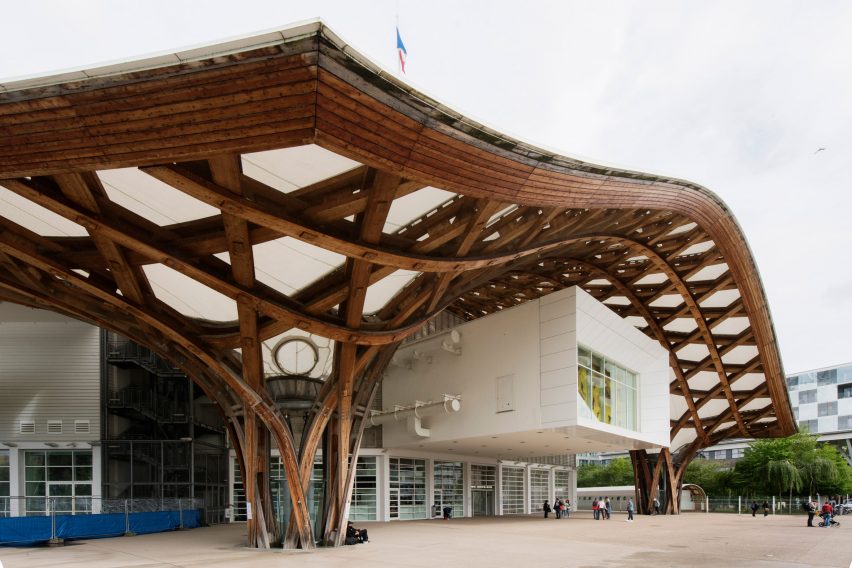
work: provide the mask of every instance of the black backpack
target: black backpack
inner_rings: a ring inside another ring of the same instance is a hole
[[[804,512],[811,512],[810,502],[803,500],[801,503],[801,506]]]

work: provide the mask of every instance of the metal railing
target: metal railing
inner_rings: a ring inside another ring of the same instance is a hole
[[[0,496],[0,518],[5,517],[45,516],[53,514],[78,515],[149,512],[178,511],[192,509],[205,509],[204,500],[199,498],[151,498],[121,499],[83,496],[55,497]]]
[[[161,376],[179,377],[185,374],[178,368],[173,366],[163,359],[158,356],[149,349],[133,342],[113,339],[108,342],[107,349],[107,360],[114,362],[125,361],[134,363],[154,374]]]
[[[769,514],[784,515],[807,515],[802,505],[803,501],[816,501],[818,510],[829,497],[820,495],[810,496],[774,496],[738,496],[718,497],[710,496],[706,498],[704,503],[695,502],[696,510],[718,513],[729,513],[747,515],[752,513],[751,505],[754,501],[758,506],[756,515],[764,515],[763,505],[765,501],[768,505]],[[836,514],[842,515],[852,512],[849,508],[838,506]],[[839,502],[843,502],[846,498],[842,497]]]

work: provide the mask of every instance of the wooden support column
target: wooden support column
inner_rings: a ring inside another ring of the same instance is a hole
[[[651,475],[649,470],[647,458],[647,452],[644,450],[631,450],[630,455],[634,473],[634,478],[636,490],[636,508],[637,512],[647,515],[652,512],[652,499],[649,498],[650,492]]]
[[[665,460],[665,475],[667,491],[666,513],[671,514],[679,514],[680,482],[680,475],[676,473],[669,448],[663,448],[660,453],[660,459]]]
[[[244,406],[244,425],[247,442],[244,448],[246,469],[244,475],[246,503],[251,505],[251,515],[247,522],[248,547],[267,548],[277,537],[269,487],[269,464],[271,456],[271,444],[268,428],[258,419],[252,406]],[[258,315],[249,297],[240,295],[237,299],[237,309],[241,340],[242,377],[255,392],[265,392],[261,345],[258,333]],[[238,284],[249,289],[254,288],[255,280],[253,254],[247,221],[223,211],[222,215],[233,277]],[[241,161],[238,155],[213,156],[208,160],[213,182],[237,195],[243,195],[240,181]]]

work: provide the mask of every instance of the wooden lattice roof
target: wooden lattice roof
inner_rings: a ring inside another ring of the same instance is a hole
[[[471,320],[573,284],[582,287],[670,350],[673,446],[686,458],[722,438],[785,435],[795,430],[772,324],[758,273],[744,237],[731,212],[712,192],[686,181],[598,166],[545,151],[478,124],[403,84],[355,52],[322,24],[317,23],[265,36],[161,58],[0,86],[0,204],[0,299],[57,310],[123,333],[195,368],[203,380],[212,365],[227,363],[257,390],[266,343],[295,329],[337,341],[336,375],[361,373],[384,346],[394,346],[442,309]],[[200,205],[198,217],[169,221],[169,201],[136,209],[132,202],[150,198],[152,179]],[[327,268],[308,281],[295,275],[301,265],[274,255],[261,270],[261,247],[275,242],[308,257],[321,248]],[[343,163],[324,178],[292,183],[287,171],[312,168],[310,160],[290,158],[297,147],[324,164],[331,154]],[[231,322],[181,309],[210,291],[233,311]],[[383,292],[381,307],[365,310],[366,297],[394,275],[401,286]],[[157,281],[162,266],[181,276],[175,281]],[[123,192],[113,177],[122,172],[128,185]],[[298,286],[283,285],[290,267]],[[194,287],[181,288],[177,280],[194,281]],[[244,398],[250,392],[229,382]]]

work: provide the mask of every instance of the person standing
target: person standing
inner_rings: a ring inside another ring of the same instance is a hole
[[[769,505],[767,500],[764,500],[762,506],[764,514],[764,518],[768,516],[769,512]]]
[[[610,500],[608,496],[605,499],[605,503],[606,519],[609,520],[611,516],[612,510],[612,505]]]
[[[543,506],[543,508],[544,518],[547,519],[549,514],[551,510],[551,507],[548,501],[549,500],[545,500]]]
[[[566,499],[565,502],[565,508],[563,514],[563,518],[568,518],[570,517],[571,505],[570,499]]]
[[[598,520],[599,516],[599,502],[597,498],[594,498],[592,505],[593,516],[594,520]]]
[[[627,509],[628,517],[627,522],[632,522],[633,520],[634,506],[632,498],[628,498]]]
[[[660,514],[660,504],[659,500],[655,497],[653,501],[654,512],[655,516]]]
[[[562,515],[562,511],[563,503],[561,499],[555,498],[554,503],[555,501],[554,507],[555,515],[556,519],[561,519]]]
[[[808,516],[807,527],[814,527],[813,522],[814,517],[816,513],[817,507],[817,503],[811,500],[809,500],[807,504],[807,512]]]
[[[759,507],[755,500],[753,500],[750,506],[750,508],[752,512],[752,515],[754,518]]]

